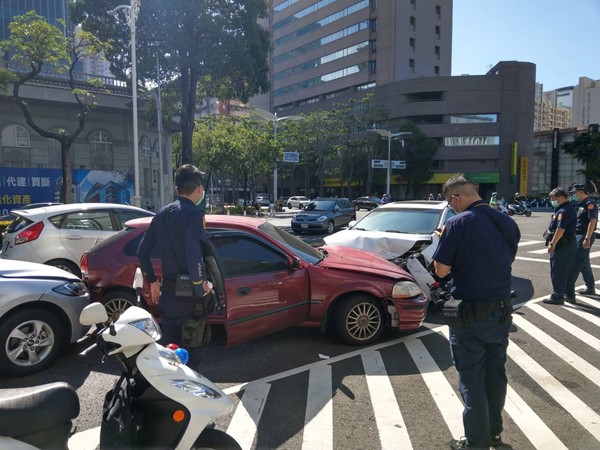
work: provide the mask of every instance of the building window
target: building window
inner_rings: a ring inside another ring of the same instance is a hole
[[[370,30],[373,32],[377,31],[377,20],[375,19],[370,19],[369,23],[370,25]]]
[[[416,0],[410,0],[410,4],[412,5],[413,9],[416,9]]]
[[[435,46],[435,54],[438,60],[440,59],[440,56],[441,50],[439,46]]]
[[[372,53],[376,53],[377,51],[377,40],[370,40],[369,43],[369,49]]]
[[[450,123],[456,124],[463,123],[498,123],[498,114],[469,114],[467,115],[450,115]]]
[[[142,151],[142,155],[147,156],[151,156],[152,146],[150,140],[145,136],[144,135],[140,141],[140,146]]]
[[[412,52],[415,52],[416,50],[416,42],[415,38],[409,38],[409,45],[411,48]]]
[[[368,64],[369,68],[369,71],[371,74],[375,74],[376,72],[376,60],[370,60]]]
[[[435,28],[435,33],[437,37],[438,40],[442,39],[441,38],[441,27],[436,25]]]
[[[416,31],[416,17],[412,16],[410,16],[409,22],[411,27],[413,31]]]
[[[102,131],[96,131],[91,134],[89,138],[91,168],[101,170],[113,170],[113,161],[112,159],[113,155],[112,140],[108,134]]]
[[[413,59],[409,59],[409,68],[412,73],[415,73],[415,60]]]
[[[30,139],[29,132],[23,127],[17,124],[7,126],[2,130],[1,139],[1,144],[8,147],[22,147],[29,148],[30,146]]]
[[[439,20],[440,18],[441,20],[441,7],[440,5],[436,5],[435,8],[435,12]]]
[[[440,75],[440,67],[438,66],[434,66],[434,73],[437,77],[438,76]]]
[[[443,137],[443,146],[474,146],[495,145],[499,145],[500,136],[464,136],[458,137]]]

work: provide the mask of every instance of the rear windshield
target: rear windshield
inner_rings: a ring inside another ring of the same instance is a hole
[[[17,218],[7,226],[6,231],[8,233],[12,233],[17,232],[27,227],[34,222],[22,216],[17,216]]]

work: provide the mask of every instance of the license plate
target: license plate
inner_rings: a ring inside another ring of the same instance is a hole
[[[301,228],[308,228],[308,224],[301,224]]]

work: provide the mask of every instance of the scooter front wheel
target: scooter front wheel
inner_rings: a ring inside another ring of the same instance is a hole
[[[191,450],[242,450],[240,445],[236,441],[235,439],[224,432],[219,430],[209,428],[204,430],[196,441]]]

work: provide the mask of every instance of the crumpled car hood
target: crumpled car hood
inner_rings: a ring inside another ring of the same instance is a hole
[[[325,237],[324,240],[327,245],[346,246],[374,252],[386,259],[390,260],[402,255],[411,249],[416,241],[431,240],[431,235],[425,234],[408,234],[394,233],[379,231],[365,231],[348,229],[350,230],[343,230],[332,235]]]
[[[326,251],[328,256],[318,264],[320,267],[340,269],[363,273],[375,274],[395,279],[404,278],[413,280],[412,276],[399,266],[392,264],[378,256],[360,249],[352,248],[345,246],[330,246],[328,245],[320,248]]]

